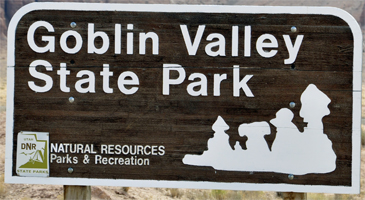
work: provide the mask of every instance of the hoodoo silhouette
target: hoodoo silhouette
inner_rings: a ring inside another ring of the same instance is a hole
[[[195,155],[187,154],[182,160],[184,164],[199,166],[210,166],[217,170],[234,171],[254,171],[269,172],[288,173],[297,175],[301,175],[309,173],[329,173],[336,169],[336,155],[333,150],[331,141],[323,131],[323,117],[330,114],[328,105],[331,101],[328,96],[318,89],[314,84],[310,84],[301,95],[301,105],[300,116],[308,123],[303,132],[299,131],[296,125],[292,122],[294,115],[290,109],[286,108],[282,108],[276,113],[276,117],[269,122],[277,128],[276,137],[270,150],[264,136],[271,134],[269,123],[264,121],[260,122],[244,123],[239,126],[238,132],[241,137],[245,136],[249,137],[246,143],[247,150],[243,150],[237,141],[233,150],[229,144],[229,136],[224,132],[230,128],[222,117],[218,116],[212,128],[215,132],[213,138],[208,139],[208,150],[204,151],[202,155]]]

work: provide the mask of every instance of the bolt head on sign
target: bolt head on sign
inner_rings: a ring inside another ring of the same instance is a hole
[[[358,193],[360,181],[360,142],[362,37],[360,28],[351,15],[341,9],[324,7],[281,7],[115,4],[34,3],[21,8],[14,16],[9,25],[8,43],[7,146],[5,179],[7,183],[160,187],[340,193]]]

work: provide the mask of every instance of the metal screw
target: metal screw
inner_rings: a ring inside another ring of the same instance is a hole
[[[76,23],[75,22],[71,22],[70,25],[73,29],[74,28],[76,27]]]
[[[289,104],[290,108],[294,108],[296,104],[294,103],[296,102],[290,102]]]
[[[293,174],[289,174],[288,177],[291,181],[292,180],[294,179],[294,175]]]
[[[74,97],[69,97],[69,102],[72,103],[74,102]]]
[[[68,169],[68,173],[71,173],[69,174],[73,173],[74,169],[73,171],[73,168],[69,167]]]
[[[297,28],[294,26],[292,27],[291,28],[291,32],[297,32]]]

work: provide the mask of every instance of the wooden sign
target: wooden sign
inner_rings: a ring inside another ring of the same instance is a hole
[[[344,10],[325,7],[282,7],[102,4],[54,3],[34,3],[24,7],[15,14],[9,26],[8,43],[8,76],[6,182],[45,184],[196,188],[309,192],[358,193],[360,176],[360,147],[362,36],[358,23]]]

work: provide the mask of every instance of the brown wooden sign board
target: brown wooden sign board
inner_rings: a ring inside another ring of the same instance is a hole
[[[75,185],[105,185],[163,187],[179,187],[310,192],[359,193],[360,146],[361,70],[362,39],[360,30],[355,20],[347,13],[339,9],[311,7],[268,7],[107,4],[35,3],[22,8],[14,17],[9,26],[6,182]]]

